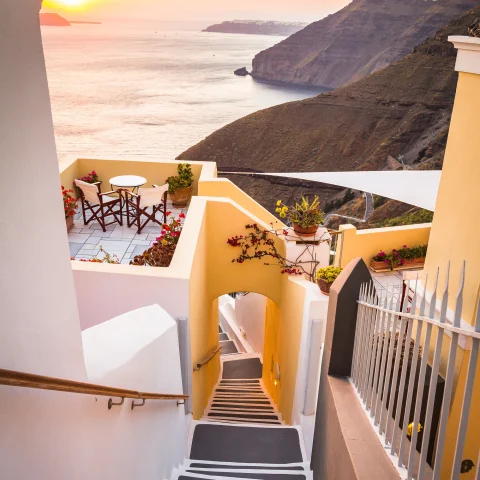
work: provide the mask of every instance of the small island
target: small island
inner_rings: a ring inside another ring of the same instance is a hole
[[[74,21],[70,20],[71,25],[72,24],[89,25],[101,25],[101,22],[95,21]]]
[[[306,27],[309,23],[295,22],[263,21],[256,20],[235,20],[231,21],[227,21],[207,27],[203,32],[211,32],[237,34],[253,34],[262,35],[285,36],[289,36],[301,30]]]
[[[58,26],[62,27],[71,26],[71,23],[63,17],[55,13],[40,13],[40,25],[43,26]]]

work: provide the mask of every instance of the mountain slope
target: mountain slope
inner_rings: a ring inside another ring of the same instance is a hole
[[[227,21],[207,27],[203,32],[216,32],[223,33],[246,34],[266,35],[287,36],[297,32],[309,24],[298,22],[261,21],[249,20],[235,20],[233,21]]]
[[[476,7],[420,45],[404,59],[347,87],[306,100],[288,103],[257,112],[230,124],[214,133],[177,157],[186,160],[209,160],[218,162],[219,171],[261,171],[266,172],[380,170],[387,168],[387,157],[403,155],[403,160],[413,168],[441,168],[458,75],[454,70],[456,51],[446,38],[450,35],[466,35],[468,27],[480,13],[480,7]],[[271,207],[274,191],[266,186],[269,180],[232,176],[232,180],[267,207]],[[286,191],[288,186],[283,185],[277,190]],[[301,185],[293,192],[305,191]],[[316,190],[320,193],[324,190],[317,185]]]
[[[254,78],[271,81],[322,87],[337,88],[358,80],[402,58],[411,52],[414,47],[432,35],[440,28],[479,3],[473,0],[354,0],[349,5],[338,12],[312,24],[278,44],[260,53],[254,58],[252,74]]]
[[[43,26],[71,26],[70,22],[56,13],[40,13],[40,25]]]

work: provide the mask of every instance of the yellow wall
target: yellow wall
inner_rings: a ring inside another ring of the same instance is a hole
[[[473,325],[480,279],[480,251],[479,247],[480,229],[480,203],[478,199],[480,180],[480,150],[478,146],[480,99],[480,75],[460,73],[444,163],[432,226],[425,269],[429,274],[429,288],[431,290],[437,267],[440,268],[439,285],[444,285],[444,277],[447,261],[451,261],[449,307],[454,309],[455,295],[458,289],[458,283],[462,261],[466,259],[466,273],[462,320]],[[456,384],[449,420],[442,472],[442,479],[450,479],[450,470],[453,458],[463,395],[463,390],[470,352],[458,348],[457,357],[462,360],[460,370],[455,380]],[[463,459],[471,458],[475,464],[480,446],[480,412],[478,408],[480,404],[480,362],[479,362],[469,421],[466,444]],[[461,475],[466,480],[473,479],[475,474],[474,468],[471,472]]]
[[[369,265],[372,258],[381,250],[389,254],[393,248],[400,248],[404,245],[412,247],[429,243],[429,239],[431,224],[414,225],[362,230],[358,230],[352,225],[341,225],[339,229],[344,233],[340,237],[335,257],[335,265],[339,265],[341,255],[341,268],[345,267],[352,259],[362,257],[366,264]]]
[[[218,354],[207,364],[197,371],[194,370],[197,364],[203,362],[218,346],[218,307],[217,300],[210,297],[208,290],[209,283],[207,275],[208,249],[208,234],[206,222],[206,208],[194,210],[197,215],[202,215],[190,277],[190,315],[189,320],[192,363],[192,371],[193,412],[195,420],[201,418],[220,373],[220,359]]]
[[[244,226],[256,222],[260,224],[260,220],[253,217],[233,203],[224,199],[205,199],[198,196],[194,204],[206,203],[206,221],[202,225],[202,231],[196,249],[191,276],[190,313],[192,352],[193,363],[214,348],[217,339],[218,311],[215,302],[218,297],[227,293],[239,291],[247,291],[262,294],[268,298],[268,312],[265,331],[264,378],[266,386],[287,423],[290,421],[294,398],[305,298],[305,289],[292,278],[282,275],[278,266],[265,266],[263,260],[253,260],[240,264],[231,262],[238,255],[239,249],[229,246],[226,241],[229,237],[246,233]],[[216,379],[217,369],[212,364],[211,371],[195,373],[193,386],[194,396],[194,418],[201,417]],[[270,371],[272,354],[280,366],[281,378],[278,388],[274,386]],[[280,252],[284,252],[284,243],[276,238]]]
[[[102,191],[106,191],[110,190],[110,186],[109,181],[112,177],[122,175],[137,175],[145,177],[148,180],[145,186],[149,187],[153,184],[163,185],[168,177],[177,174],[177,169],[179,162],[173,161],[169,162],[165,161],[160,162],[148,161],[113,160],[97,159],[77,159],[69,165],[65,163],[60,165],[60,173],[62,184],[71,187],[75,178],[81,177],[95,170],[102,182]],[[198,194],[198,182],[201,175],[203,166],[202,162],[189,162],[192,167],[192,171],[194,175],[194,194]]]
[[[239,249],[227,245],[227,238],[246,233],[244,226],[256,222],[261,224],[260,220],[253,217],[230,201],[223,199],[211,199],[195,197],[187,215],[195,217],[195,230],[198,234],[193,234],[190,223],[189,231],[184,230],[181,241],[185,240],[181,247],[183,251],[191,248],[195,251],[190,274],[190,320],[192,367],[205,358],[218,346],[218,297],[231,292],[246,291],[259,293],[280,302],[284,285],[288,278],[280,274],[280,269],[276,266],[268,267],[264,265],[264,261],[249,261],[242,264],[232,263],[232,259],[239,255]],[[197,372],[193,372],[193,404],[194,418],[198,419],[202,416],[219,375],[219,355],[214,360]],[[278,239],[280,252],[284,248],[283,243]]]
[[[233,183],[229,179],[219,179],[201,180],[199,186],[199,195],[204,196],[230,198],[253,215],[261,220],[268,225],[273,224],[275,229],[279,229],[284,227],[283,223],[279,221],[276,217],[254,200],[247,194]]]
[[[265,266],[266,259],[246,261],[244,264],[232,263],[232,259],[237,258],[241,249],[232,247],[227,244],[227,239],[233,236],[247,233],[244,226],[255,222],[262,226],[261,221],[231,202],[223,199],[213,200],[209,199],[207,212],[208,238],[208,255],[209,259],[207,267],[209,286],[209,297],[213,299],[230,292],[245,291],[258,293],[268,297],[278,304],[281,297],[282,284],[286,281],[286,277],[280,274],[280,269],[276,266]],[[283,241],[275,237],[280,252],[285,254],[285,247]],[[269,227],[263,224],[264,229]]]
[[[434,272],[438,266],[445,273],[446,261],[451,260],[451,290],[456,291],[458,287],[458,281],[462,260],[467,262],[464,296],[464,320],[472,324],[476,298],[480,276],[480,202],[478,197],[480,189],[480,150],[478,140],[480,130],[479,123],[480,99],[480,75],[460,73],[443,168],[432,227],[429,249],[425,266],[433,283]],[[454,299],[452,295],[449,307],[453,309]],[[443,274],[440,278],[440,286],[444,283]]]
[[[285,422],[291,423],[297,374],[298,362],[303,320],[305,309],[305,298],[306,292],[305,288],[296,282],[294,278],[290,277],[284,288],[279,306],[275,305],[270,299],[267,303],[267,307],[265,331],[263,380],[266,387],[282,415]],[[278,363],[280,368],[280,381],[275,383],[275,369],[272,370],[272,363]]]

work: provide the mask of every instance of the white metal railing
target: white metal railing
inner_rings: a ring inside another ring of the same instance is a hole
[[[475,326],[470,329],[462,328],[461,323],[465,269],[465,262],[462,266],[453,320],[446,320],[449,295],[449,264],[446,273],[445,286],[440,294],[437,293],[438,269],[431,298],[427,303],[425,287],[420,294],[420,284],[427,285],[428,277],[407,282],[403,294],[390,287],[382,289],[376,288],[373,282],[362,284],[360,292],[353,357],[351,381],[370,420],[402,478],[422,480],[427,478],[440,479],[448,419],[453,393],[455,366],[459,336],[463,335],[471,340],[471,349],[466,380],[463,395],[461,416],[458,428],[453,465],[443,468],[451,468],[451,479],[458,479],[462,469],[470,465],[462,463],[480,343],[480,299],[477,309]],[[445,333],[451,337],[443,389],[443,395],[436,390]],[[471,459],[470,468],[476,468],[475,479],[480,480],[480,456]],[[427,365],[430,372],[430,385],[426,386]],[[440,312],[436,316],[437,294],[440,301]],[[429,352],[433,352],[433,359],[428,363]],[[433,419],[434,407],[437,415]]]

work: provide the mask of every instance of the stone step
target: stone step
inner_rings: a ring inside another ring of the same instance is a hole
[[[264,470],[287,471],[303,471],[309,468],[305,465],[299,464],[290,466],[262,464],[242,464],[220,463],[214,463],[198,462],[187,460],[184,465],[185,468],[206,469],[213,470],[217,469],[224,470],[253,469]]]
[[[211,470],[206,471],[194,469],[185,470],[184,475],[198,474],[205,475],[211,475],[234,478],[246,478],[264,480],[307,480],[307,475],[300,473],[276,471],[274,472],[270,471],[247,471],[235,472]]]
[[[206,416],[209,418],[212,417],[218,417],[238,419],[266,420],[281,421],[281,415],[279,414],[268,412],[250,412],[252,411],[244,412],[238,412],[216,411],[217,410],[208,412]]]
[[[279,464],[300,463],[305,461],[303,454],[298,430],[293,427],[268,427],[228,425],[219,425],[211,423],[198,423],[194,425],[189,458],[193,460],[201,460],[217,462],[246,463],[264,463]]]
[[[260,380],[258,379],[243,379],[227,380],[223,379],[219,381],[221,385],[223,385],[246,384],[255,384],[260,385]]]
[[[246,411],[244,410],[257,411],[269,411],[274,412],[275,410],[273,406],[265,405],[246,405],[226,403],[221,403],[215,402],[208,406],[212,410],[239,410]]]
[[[230,339],[227,333],[219,333],[219,341],[225,341],[230,340]]]
[[[248,358],[244,359],[223,361],[222,366],[222,379],[258,379],[262,378],[262,365],[259,358]]]
[[[264,420],[241,419],[237,419],[218,417],[202,417],[201,421],[209,422],[213,422],[217,423],[234,425],[239,426],[256,426],[261,425],[270,426],[274,427],[284,425],[284,421]]]
[[[212,402],[218,403],[235,404],[258,405],[264,405],[271,406],[271,401],[267,398],[263,399],[251,398],[240,398],[234,397],[236,398],[222,397],[214,397]]]

